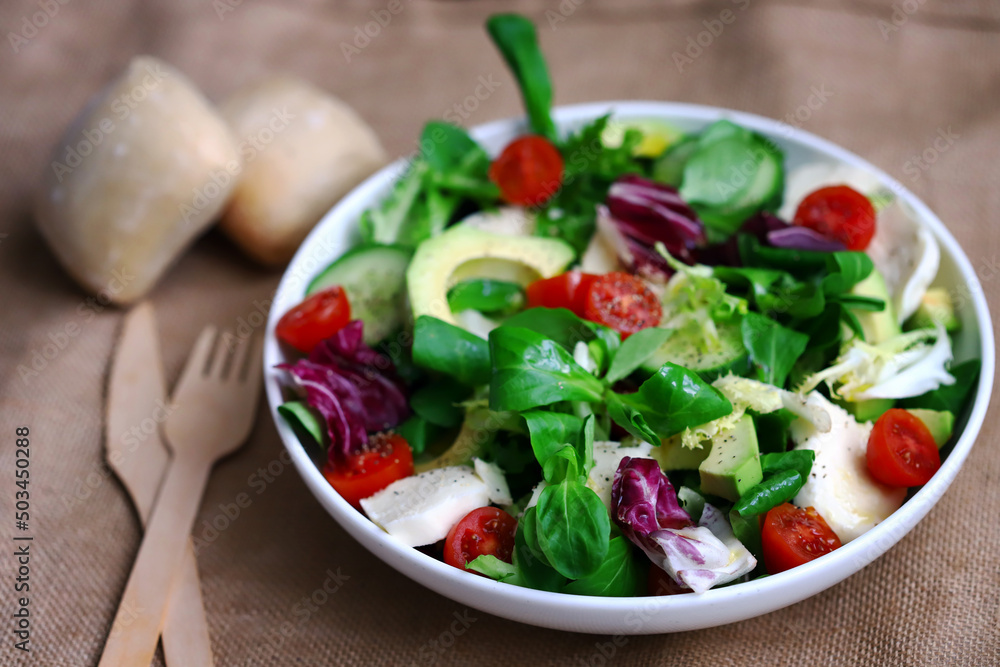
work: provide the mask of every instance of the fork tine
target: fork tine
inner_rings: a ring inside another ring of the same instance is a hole
[[[227,363],[232,356],[236,344],[238,344],[235,336],[230,331],[222,331],[219,334],[212,353],[211,366],[207,372],[207,376],[222,379],[227,368]]]
[[[263,336],[254,336],[248,348],[248,354],[245,365],[239,377],[240,382],[247,383],[253,387],[254,383],[259,384],[262,367]]]
[[[198,380],[206,371],[217,333],[216,327],[210,325],[205,327],[199,335],[193,347],[173,393],[174,402],[184,393],[185,388]]]
[[[231,359],[226,376],[227,381],[239,382],[241,381],[243,369],[246,363],[247,354],[252,342],[251,338],[243,338],[238,340],[232,352]]]

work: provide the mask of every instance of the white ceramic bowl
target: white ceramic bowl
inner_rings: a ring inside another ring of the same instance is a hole
[[[822,159],[833,160],[871,171],[910,206],[935,235],[941,247],[941,266],[936,283],[955,290],[963,327],[955,348],[957,360],[979,356],[983,367],[970,412],[957,441],[938,473],[891,517],[861,537],[830,554],[792,570],[757,581],[711,590],[702,595],[631,598],[585,597],[539,591],[503,584],[461,571],[394,540],[335,493],[276,409],[283,399],[282,388],[289,380],[273,367],[284,359],[272,332],[279,317],[303,298],[307,281],[355,242],[360,213],[383,197],[406,164],[402,160],[381,170],[350,193],[324,217],[299,249],[277,290],[269,317],[264,354],[266,393],[280,436],[310,491],[343,528],[375,555],[413,580],[462,604],[509,619],[561,630],[597,633],[650,634],[706,628],[755,617],[801,601],[854,574],[894,545],[929,512],[953,481],[979,433],[988,405],[994,378],[994,343],[990,316],[980,283],[967,257],[941,221],[920,200],[887,175],[859,157],[827,141],[777,121],[745,113],[710,107],[658,102],[605,102],[563,107],[554,112],[560,129],[572,129],[610,111],[617,118],[661,118],[685,130],[696,130],[723,117],[770,137],[785,151],[787,168]],[[498,153],[512,138],[526,131],[523,119],[498,121],[475,128],[471,133],[492,154]]]

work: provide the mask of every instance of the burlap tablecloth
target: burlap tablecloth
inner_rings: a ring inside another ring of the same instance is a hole
[[[124,490],[101,464],[104,381],[122,312],[94,304],[65,276],[33,227],[27,201],[57,137],[87,99],[138,53],[151,53],[174,63],[216,100],[267,72],[294,72],[345,99],[372,123],[394,156],[410,152],[423,121],[451,110],[471,125],[521,112],[513,82],[481,29],[485,16],[502,8],[523,11],[537,19],[560,102],[638,98],[714,104],[787,120],[852,149],[902,180],[938,212],[976,264],[995,312],[1000,306],[996,284],[1000,177],[996,154],[1000,128],[1000,5],[986,0],[812,3],[781,0],[646,3],[635,0],[563,0],[562,4],[404,1],[402,11],[367,39],[359,36],[389,3],[252,0],[5,0],[0,7],[0,373],[0,617],[0,664],[95,665],[139,542],[140,528]],[[262,409],[249,446],[215,469],[195,530],[207,543],[198,558],[217,664],[564,664],[1000,665],[1000,453],[994,445],[999,419],[991,415],[962,473],[940,504],[898,546],[859,574],[806,602],[748,622],[697,632],[621,640],[536,629],[466,609],[411,582],[362,549],[323,511],[281,455],[282,449],[269,415]],[[151,296],[159,315],[168,379],[175,379],[196,333],[208,321],[226,327],[257,323],[280,276],[252,266],[214,231],[182,258]],[[11,553],[14,427],[29,426],[32,434],[32,653],[27,657],[11,647],[15,566]],[[34,377],[19,373],[72,323],[76,332]],[[217,535],[207,528],[241,492],[253,501]],[[500,82],[484,101],[468,102],[482,76]],[[317,607],[307,599],[335,577],[340,589]]]

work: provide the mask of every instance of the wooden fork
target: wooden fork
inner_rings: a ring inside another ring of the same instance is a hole
[[[240,340],[230,355],[223,342],[228,336],[217,337],[215,327],[207,327],[198,338],[172,397],[171,410],[164,425],[164,433],[173,456],[124,593],[99,665],[103,667],[147,667],[152,660],[163,624],[169,594],[176,581],[187,543],[212,466],[220,458],[235,451],[246,441],[252,428],[261,386],[261,341]]]

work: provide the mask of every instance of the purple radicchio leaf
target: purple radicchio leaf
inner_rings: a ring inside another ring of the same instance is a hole
[[[326,421],[330,439],[329,460],[333,463],[364,448],[368,443],[368,433],[393,428],[409,416],[409,408],[403,386],[390,360],[369,347],[362,341],[363,323],[355,319],[333,336],[321,342],[306,359],[277,366],[290,372],[311,406],[321,413]]]
[[[693,250],[706,242],[704,226],[692,208],[682,199],[675,188],[648,180],[636,175],[625,175],[611,185],[605,202],[604,215],[621,238],[614,246],[619,249],[620,260],[633,271],[651,279],[664,281],[672,272],[665,261],[654,249],[657,242],[662,242],[672,256],[688,263],[693,263]]]
[[[829,238],[812,229],[801,226],[790,226],[784,229],[769,231],[766,236],[768,244],[774,247],[823,252],[833,252],[846,250],[846,246],[838,240]]]
[[[737,239],[740,234],[749,234],[755,237],[763,244],[768,244],[768,234],[789,228],[789,224],[780,218],[768,212],[760,212],[747,219],[736,232],[723,242],[714,244],[698,249],[695,254],[698,263],[714,266],[742,266],[739,252]]]
[[[670,482],[655,460],[624,457],[620,463],[612,487],[612,512],[614,520],[627,538],[644,551],[653,563],[667,572],[675,582],[700,594],[715,585],[733,580],[753,570],[757,563],[746,548],[736,539],[726,519],[717,509],[706,503],[699,525],[695,526],[679,504]]]

